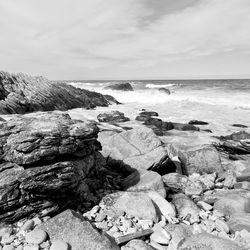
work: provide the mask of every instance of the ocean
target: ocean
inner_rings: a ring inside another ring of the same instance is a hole
[[[141,109],[151,110],[158,112],[161,119],[165,121],[180,122],[187,122],[191,120],[201,120],[210,123],[205,128],[211,129],[215,135],[223,135],[240,130],[240,128],[233,127],[232,124],[243,124],[250,127],[250,80],[241,79],[239,80],[174,80],[120,81],[69,81],[68,83],[76,87],[96,91],[105,94],[111,95],[124,105],[113,105],[107,108],[98,108],[92,112],[88,111],[74,111],[84,113],[88,118],[93,119],[101,112],[109,110],[118,110],[122,112],[132,120],[137,116]],[[128,82],[133,86],[134,91],[129,92],[105,90],[104,87],[114,83],[120,82]],[[172,93],[169,95],[159,92],[158,88],[168,88]],[[250,131],[248,127],[246,130]]]

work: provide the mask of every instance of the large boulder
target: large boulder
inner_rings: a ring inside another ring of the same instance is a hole
[[[104,89],[116,90],[125,91],[133,91],[133,88],[130,83],[115,83],[117,84],[112,84],[108,86],[107,85]]]
[[[169,89],[165,88],[158,88],[158,91],[165,94],[170,95],[171,93],[171,91]]]
[[[33,115],[23,115],[10,120],[2,125],[0,137],[1,144],[0,149],[0,155],[2,162],[0,166],[0,221],[12,222],[17,220],[22,217],[26,217],[30,215],[37,215],[44,216],[51,213],[55,213],[69,206],[73,207],[77,206],[77,201],[84,205],[84,202],[95,202],[97,198],[94,195],[98,186],[102,185],[99,169],[105,164],[103,157],[99,154],[100,145],[97,141],[98,128],[93,123],[86,121],[74,121],[66,114],[44,113]]]
[[[91,249],[100,250],[116,250],[120,249],[116,243],[108,235],[100,233],[94,226],[92,226],[90,222],[86,221],[82,215],[71,210],[67,210],[62,213],[58,215],[44,223],[39,226],[39,228],[47,232],[49,236],[51,241],[60,239],[66,242],[70,245],[70,250],[93,250]]]
[[[182,164],[182,169],[184,174],[190,175],[194,173],[199,173],[201,174],[206,173],[210,174],[215,172],[218,173],[223,172],[224,170],[222,166],[220,154],[219,153],[215,147],[211,145],[202,145],[186,147],[178,146],[180,145],[177,144],[173,145],[166,145],[169,154],[178,156]]]
[[[19,113],[21,114],[34,111],[68,110],[68,109],[84,107],[85,108],[93,108],[97,106],[107,106],[111,103],[101,94],[82,89],[76,88],[63,82],[53,82],[41,77],[33,77],[22,74],[11,74],[1,71],[0,74],[0,114],[8,114]]]
[[[140,126],[130,130],[119,133],[112,131],[106,131],[99,133],[98,139],[102,145],[102,154],[108,159],[108,164],[125,168],[129,171],[140,170],[146,170],[152,167],[155,167],[159,165],[164,165],[167,155],[165,149],[164,149],[160,140],[154,133],[152,130],[144,126]]]

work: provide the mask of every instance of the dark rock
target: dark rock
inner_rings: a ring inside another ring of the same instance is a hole
[[[201,130],[197,127],[193,125],[189,124],[176,123],[172,123],[174,128],[174,129],[178,130],[187,131],[199,131]]]
[[[232,124],[231,126],[235,127],[244,128],[248,128],[248,126],[241,124]]]
[[[0,114],[9,114],[18,113],[22,114],[27,112],[40,111],[65,110],[82,107],[87,108],[93,108],[97,106],[108,106],[109,103],[103,95],[98,93],[74,87],[65,83],[50,81],[42,77],[32,77],[22,74],[16,74],[16,75],[1,71],[0,74]]]
[[[116,105],[120,104],[122,104],[115,99],[115,98],[110,95],[104,95],[105,99],[110,103],[108,104],[118,104]]]
[[[125,91],[133,91],[133,88],[130,83],[119,83],[115,84],[112,84],[108,86],[107,85],[104,89],[118,90]]]
[[[6,120],[4,118],[0,117],[0,122],[6,122]]]
[[[155,167],[164,164],[164,161],[167,156],[165,149],[164,149],[160,140],[154,133],[152,130],[144,126],[140,126],[130,130],[119,133],[114,132],[106,131],[99,133],[98,139],[102,145],[102,154],[107,158],[109,166],[110,164],[118,168],[124,168],[132,172],[131,170],[146,170],[151,167]]]
[[[164,131],[168,131],[174,129],[174,126],[172,122],[162,122],[162,130]]]
[[[250,133],[248,133],[244,131],[239,131],[241,132],[236,132],[226,136],[222,136],[218,138],[220,139],[223,140],[231,140],[239,142],[239,141],[243,140],[250,139]]]
[[[81,249],[88,250],[116,250],[120,249],[116,243],[109,236],[105,234],[101,234],[94,226],[92,226],[90,222],[85,220],[83,216],[71,210],[67,210],[62,213],[58,215],[44,223],[39,226],[39,228],[47,232],[50,238],[50,240],[54,240],[61,239],[66,242],[70,245],[72,250],[83,250]]]
[[[220,238],[211,234],[206,233],[202,233],[200,234],[196,234],[190,237],[188,237],[180,243],[177,249],[180,250],[207,250],[223,250],[227,249],[234,250],[238,250],[240,246],[236,243],[233,241],[228,239]]]
[[[98,121],[101,122],[111,122],[109,123],[124,122],[129,121],[129,118],[124,116],[124,113],[117,111],[112,111],[108,112],[102,113],[97,116]]]
[[[162,130],[162,120],[157,118],[153,118],[151,117],[147,119],[144,123],[144,125],[149,126],[153,125],[154,126],[161,130]]]
[[[165,94],[170,95],[171,93],[171,91],[169,89],[165,88],[158,88],[158,91]]]
[[[12,222],[24,217],[39,215],[43,216],[56,213],[64,208],[71,207],[76,207],[79,203],[88,202],[94,203],[97,199],[94,195],[98,186],[103,185],[100,174],[98,171],[104,164],[104,159],[98,152],[100,145],[96,140],[98,129],[93,123],[87,121],[83,122],[71,120],[68,114],[42,113],[41,114],[25,115],[12,119],[5,123],[1,131],[0,138],[1,144],[0,151],[0,155],[2,162],[0,166],[0,220],[4,222]]]
[[[200,131],[203,131],[209,133],[214,133],[209,129],[203,129]]]
[[[190,120],[188,124],[195,125],[208,125],[208,123],[203,121],[195,120],[191,120],[191,122]]]
[[[139,121],[143,121],[144,122],[151,118],[153,116],[158,116],[158,113],[153,111],[142,111],[144,112],[140,112],[139,114],[135,119]]]

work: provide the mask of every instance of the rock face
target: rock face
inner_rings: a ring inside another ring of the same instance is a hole
[[[124,91],[133,91],[133,88],[130,83],[119,83],[115,84],[112,84],[108,86],[105,87],[105,89],[117,90]]]
[[[124,116],[124,113],[117,111],[112,111],[108,112],[102,113],[97,116],[98,121],[101,122],[109,122],[109,123],[124,122],[129,121],[129,118]]]
[[[159,165],[164,165],[164,162],[167,156],[166,152],[164,149],[160,140],[154,133],[151,129],[141,126],[130,130],[119,133],[107,131],[99,133],[98,139],[102,145],[102,154],[108,159],[108,164],[113,165],[118,165],[126,168],[132,172],[131,169],[136,170],[146,170],[151,167],[155,167]]]
[[[56,212],[64,207],[73,206],[80,200],[82,203],[86,201],[93,202],[95,198],[91,192],[91,178],[98,179],[98,170],[102,165],[103,158],[98,152],[100,145],[97,141],[98,128],[93,124],[89,122],[82,122],[71,120],[68,114],[42,113],[41,114],[20,116],[2,124],[0,138],[1,143],[0,152],[1,161],[0,170],[0,221],[12,222],[22,217],[37,214],[41,216]],[[94,189],[97,188],[97,182],[93,181]]]
[[[101,94],[73,87],[64,83],[52,82],[42,77],[32,77],[22,74],[11,74],[0,71],[0,114],[11,114],[16,113],[23,114],[28,112],[39,111],[65,110],[82,107],[87,108],[93,108],[97,106],[108,106],[111,102]]]
[[[52,241],[60,239],[68,243],[72,250],[83,250],[81,249],[90,250],[94,249],[99,250],[116,250],[120,249],[114,241],[106,235],[98,232],[97,229],[92,226],[90,222],[86,221],[82,215],[75,212],[71,210],[67,210],[42,224],[39,227],[48,233]]]

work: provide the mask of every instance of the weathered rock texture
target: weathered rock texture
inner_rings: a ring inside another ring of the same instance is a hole
[[[97,141],[98,128],[93,124],[89,122],[82,122],[71,120],[68,114],[42,113],[35,116],[27,115],[23,115],[1,124],[0,142],[0,157],[1,161],[0,170],[0,221],[11,222],[23,217],[36,214],[43,216],[47,214],[54,213],[65,207],[74,207],[80,199],[81,202],[94,202],[96,198],[93,194],[98,186],[98,168],[102,166],[102,157],[98,152],[100,145]],[[94,185],[93,189],[90,185]]]
[[[130,83],[119,83],[115,84],[112,84],[108,86],[105,87],[105,89],[117,90],[124,91],[133,91],[133,88]]]
[[[8,114],[19,113],[21,114],[34,111],[68,110],[68,109],[84,107],[85,108],[93,108],[97,106],[108,106],[110,103],[110,99],[98,93],[74,87],[65,83],[52,82],[42,77],[32,77],[22,74],[9,74],[9,73],[0,71],[0,114]]]

